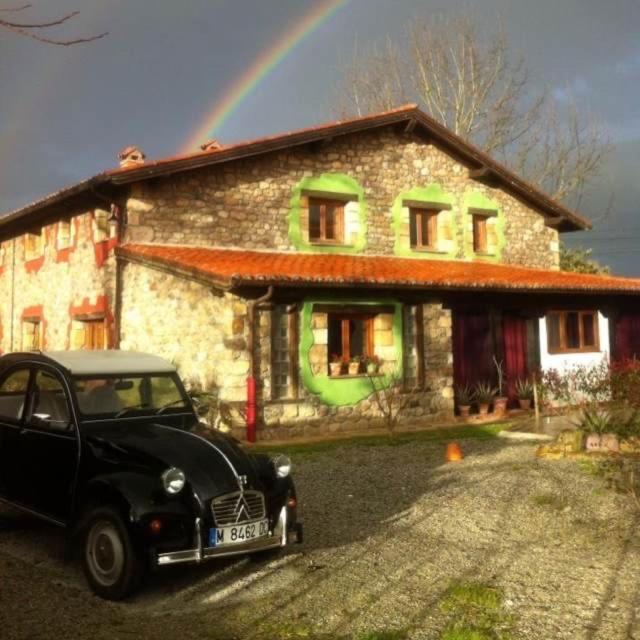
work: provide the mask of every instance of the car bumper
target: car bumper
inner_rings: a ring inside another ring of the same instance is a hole
[[[283,507],[274,530],[269,535],[249,541],[221,547],[204,547],[203,542],[200,517],[196,519],[194,528],[197,547],[190,549],[156,554],[156,566],[160,567],[170,565],[182,563],[196,563],[213,558],[234,556],[283,547],[293,541],[292,532],[297,542],[302,542],[302,528],[299,523],[293,531],[289,530],[287,508]]]

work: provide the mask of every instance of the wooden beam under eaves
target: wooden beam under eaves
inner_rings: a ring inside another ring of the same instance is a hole
[[[546,217],[545,220],[545,225],[551,227],[556,227],[565,222],[565,218],[561,216],[557,216],[559,217]]]
[[[409,120],[404,128],[404,134],[407,135],[411,134],[414,130],[417,123],[417,119],[413,118]]]
[[[477,180],[481,180],[490,178],[492,173],[490,168],[486,166],[484,166],[477,168],[469,170],[469,178]]]

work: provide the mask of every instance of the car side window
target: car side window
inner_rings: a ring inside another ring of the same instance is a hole
[[[59,431],[68,429],[70,425],[70,418],[69,405],[66,392],[61,381],[54,373],[41,369],[36,372],[32,393],[32,402],[29,422],[35,426]]]
[[[0,419],[12,422],[18,422],[21,420],[26,402],[26,396],[28,388],[30,373],[30,368],[21,368],[10,372],[4,377],[0,383]]]

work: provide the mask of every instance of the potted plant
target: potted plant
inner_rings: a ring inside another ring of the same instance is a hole
[[[475,385],[474,395],[475,399],[478,404],[478,411],[480,415],[487,415],[489,411],[489,408],[493,401],[497,393],[497,389],[493,387],[487,382],[480,382]]]
[[[497,390],[498,396],[494,398],[493,402],[494,408],[494,412],[499,415],[505,415],[507,408],[508,398],[503,395],[504,381],[504,369],[502,360],[498,361],[494,355],[493,360],[496,369],[498,382],[498,386]]]
[[[361,364],[361,359],[358,355],[351,358],[348,364],[348,371],[349,375],[356,375],[359,373]]]
[[[516,392],[518,396],[519,404],[522,410],[530,410],[534,394],[533,383],[526,379],[518,379],[516,382]]]
[[[455,393],[459,415],[464,418],[469,417],[471,406],[474,400],[474,392],[468,383],[464,385],[460,385],[456,387]]]
[[[364,360],[367,375],[374,375],[378,373],[380,368],[381,362],[380,358],[376,355],[366,356]]]
[[[330,367],[330,376],[340,376],[342,372],[343,361],[340,355],[336,354],[332,354],[331,358]]]
[[[585,407],[577,424],[578,428],[586,435],[585,444],[586,451],[600,451],[619,452],[619,439],[617,433],[615,433],[614,416],[610,411],[597,407]]]

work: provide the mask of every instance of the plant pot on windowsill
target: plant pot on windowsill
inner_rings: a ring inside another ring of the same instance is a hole
[[[330,366],[330,375],[333,376],[340,376],[342,373],[342,363],[340,362],[331,362],[329,366]]]
[[[370,363],[371,364],[367,364],[366,371],[368,375],[375,375],[378,373],[379,369],[378,365]]]
[[[354,362],[349,362],[348,367],[348,371],[349,375],[356,375],[359,373],[360,367],[360,363],[361,362],[358,361]]]

